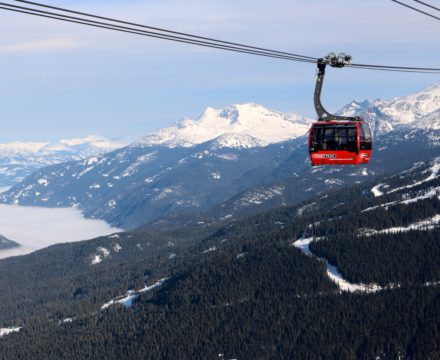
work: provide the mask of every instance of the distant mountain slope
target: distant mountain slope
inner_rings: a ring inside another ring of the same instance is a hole
[[[303,141],[287,159],[275,169],[269,164],[253,170],[246,175],[252,178],[259,178],[264,177],[268,183],[247,189],[220,203],[206,211],[200,212],[194,211],[190,214],[175,214],[159,218],[145,224],[159,228],[178,227],[195,224],[199,222],[210,223],[220,221],[228,222],[232,219],[238,219],[277,207],[293,205],[333,190],[345,188],[393,173],[418,164],[435,160],[440,154],[440,134],[438,130],[401,127],[397,130],[375,137],[374,157],[367,166],[319,167],[310,167],[307,158],[307,148]],[[301,143],[301,139],[295,140]]]
[[[253,178],[245,176],[247,172],[265,164],[276,166],[285,160],[297,145],[294,140],[281,142],[286,139],[292,139],[306,133],[311,121],[296,115],[284,115],[253,104],[234,105],[226,110],[207,109],[198,121],[185,120],[173,127],[162,130],[124,148],[99,156],[93,156],[81,161],[52,166],[36,172],[2,196],[3,201],[24,205],[55,206],[80,206],[88,216],[102,218],[112,223],[127,227],[134,227],[168,213],[207,209],[245,189],[269,181],[264,177]]]
[[[268,181],[267,176],[250,177],[246,174],[256,168],[272,164],[264,173],[269,174],[273,167],[284,162],[296,147],[295,141],[286,143],[248,149],[238,148],[218,148],[215,140],[190,148],[169,148],[157,146],[146,148],[137,144],[103,155],[92,157],[82,161],[52,166],[35,172],[21,183],[2,195],[3,201],[22,205],[55,206],[80,206],[87,215],[104,219],[120,226],[131,227],[143,224],[149,220],[172,213],[207,209],[225,200],[243,190]]]
[[[109,140],[103,137],[91,135],[84,138],[64,139],[57,142],[16,142],[0,144],[0,187],[10,186],[14,185],[36,170],[43,167],[68,161],[83,159],[90,156],[107,152],[123,146],[121,142]]]
[[[410,125],[424,128],[422,124],[428,125],[428,127],[432,127],[430,119],[433,115],[437,120],[440,107],[440,82],[435,84],[424,89],[417,93],[407,96],[390,100],[378,100],[358,102],[354,101],[341,109],[338,113],[350,116],[358,115],[370,122],[374,135],[380,135],[393,130],[402,125]],[[432,114],[437,112],[437,116]]]
[[[19,244],[13,241],[8,239],[5,237],[1,235],[0,236],[0,251],[3,250],[9,249],[20,246]]]
[[[380,100],[349,105],[341,111],[350,114],[366,115],[375,130],[373,157],[369,165],[358,167],[342,166],[311,168],[307,152],[307,130],[311,121],[296,115],[284,115],[254,104],[236,105],[223,110],[207,109],[197,121],[184,120],[176,125],[156,132],[127,147],[102,155],[75,162],[53,166],[36,172],[0,197],[2,202],[38,206],[80,206],[87,216],[101,218],[119,227],[132,228],[171,214],[207,213],[217,218],[243,216],[276,206],[297,203],[327,190],[344,187],[408,167],[419,161],[429,161],[440,154],[440,129],[437,125],[440,117],[439,83],[414,95],[390,101]],[[405,115],[394,117],[398,109],[405,109]]]

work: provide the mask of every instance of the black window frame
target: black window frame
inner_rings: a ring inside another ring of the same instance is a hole
[[[345,151],[356,152],[358,151],[357,138],[357,129],[356,124],[321,124],[313,126],[313,132],[311,140],[311,145],[312,151],[328,150],[331,151]],[[327,132],[331,132],[332,136],[326,137]],[[337,134],[341,135],[337,141]]]
[[[364,123],[360,123],[360,149],[363,150],[372,150],[372,139],[371,130],[368,124]]]

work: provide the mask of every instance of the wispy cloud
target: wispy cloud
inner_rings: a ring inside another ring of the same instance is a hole
[[[22,43],[4,45],[0,45],[0,53],[8,53],[29,52],[48,51],[77,48],[85,46],[85,43],[71,38],[47,38],[49,39],[38,40]]]

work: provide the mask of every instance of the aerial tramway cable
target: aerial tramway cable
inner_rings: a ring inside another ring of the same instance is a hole
[[[73,14],[80,15],[80,17],[66,15],[61,13],[38,10],[39,9],[7,4],[9,3],[0,3],[0,9],[30,15],[89,26],[150,37],[155,38],[189,44],[253,55],[274,58],[283,60],[294,61],[317,64],[318,58],[287,52],[275,50],[227,41],[160,28],[101,16],[67,9],[30,1],[22,0],[15,0],[16,2],[25,3],[32,5]],[[385,65],[357,64],[353,63],[349,67],[358,69],[415,73],[431,73],[440,74],[440,68],[424,67],[393,66]],[[84,17],[99,19],[104,21],[91,20]],[[125,25],[116,25],[116,23]]]
[[[297,57],[311,60],[315,62],[317,58],[296,54],[274,50],[242,44],[239,43],[226,41],[213,38],[190,34],[182,32],[175,31],[167,29],[155,27],[121,20],[96,15],[88,13],[80,12],[63,8],[48,5],[24,0],[14,0],[17,2],[25,3],[33,5],[52,9],[75,14],[109,21],[148,29],[192,38],[196,39],[205,40],[221,43],[228,45],[232,45],[249,48],[249,49],[266,51],[268,52],[277,53],[281,55],[285,55]]]
[[[410,9],[414,11],[418,12],[435,19],[440,21],[440,17],[438,17],[429,13],[412,6],[404,3],[400,1],[396,0],[390,0],[393,2]],[[423,2],[417,1],[418,2],[422,3]],[[430,7],[432,6],[428,5],[426,6],[430,6]],[[422,4],[426,5],[425,3]]]
[[[95,27],[151,37],[196,45],[249,54],[268,57],[303,62],[314,63],[316,61],[299,58],[293,56],[281,55],[269,52],[252,50],[235,46],[230,46],[203,41],[190,39],[147,31],[138,29],[101,22],[58,14],[34,9],[19,7],[0,2],[0,9],[31,15],[74,23]]]
[[[432,5],[428,3],[418,0],[412,0],[418,3],[426,6],[438,11],[440,11],[440,8]]]
[[[242,44],[234,42],[226,41],[213,38],[195,35],[151,26],[106,17],[96,15],[88,13],[80,12],[58,7],[48,5],[29,1],[21,0],[14,0],[19,2],[52,9],[56,10],[70,13],[94,18],[137,27],[170,34],[182,36],[186,38],[190,38],[200,40],[205,40],[226,45],[230,45],[239,47],[243,48],[247,48],[251,50],[257,50],[287,56],[295,57],[299,59],[309,60],[315,62],[316,62],[317,58],[302,55],[286,52],[274,50]]]

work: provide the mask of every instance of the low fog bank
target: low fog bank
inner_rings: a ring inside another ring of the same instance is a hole
[[[0,234],[11,240],[20,244],[21,246],[17,248],[0,251],[0,259],[12,256],[28,254],[36,250],[50,246],[59,243],[74,242],[111,234],[122,230],[111,226],[103,220],[86,219],[80,210],[72,208],[51,208],[29,207],[10,205],[0,205]]]

